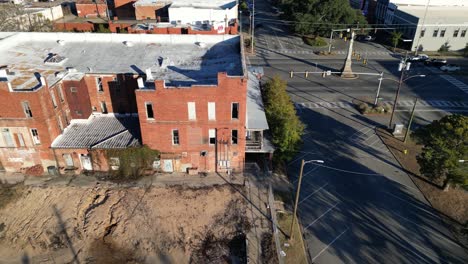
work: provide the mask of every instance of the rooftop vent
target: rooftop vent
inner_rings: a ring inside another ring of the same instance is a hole
[[[75,68],[71,67],[67,67],[68,74],[69,73],[77,72],[77,70]]]
[[[64,62],[67,58],[59,55],[55,53],[50,53],[47,58],[46,58],[44,62],[48,64],[60,64]]]
[[[65,46],[65,40],[58,40],[57,42],[58,44],[63,46],[64,44]]]
[[[202,42],[196,42],[195,44],[201,48],[206,48],[207,47],[206,43]]]
[[[63,78],[64,77],[66,73],[61,71],[57,72],[55,72],[55,77],[58,78]]]
[[[134,43],[130,41],[124,41],[123,44],[128,47],[133,47],[134,45]]]

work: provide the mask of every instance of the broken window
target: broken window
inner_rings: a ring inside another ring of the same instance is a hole
[[[458,37],[459,31],[459,29],[455,29],[457,30],[454,30],[453,37]]]
[[[445,35],[446,30],[444,29],[445,30],[441,30],[440,35],[440,37],[444,37]]]
[[[23,109],[26,116],[26,117],[30,118],[34,116],[33,115],[30,107],[28,102],[22,102]]]
[[[97,77],[96,80],[98,92],[103,92],[103,88],[102,79],[101,77]]]
[[[465,37],[467,30],[462,30],[461,33],[460,37]]]
[[[178,129],[173,129],[172,132],[172,144],[175,145],[179,145],[179,133]]]
[[[10,132],[8,128],[3,128],[2,131],[3,139],[4,137],[5,146],[10,147],[15,147],[15,145],[12,137]]]
[[[37,129],[33,128],[32,130],[31,128],[31,133],[33,140],[34,144],[40,144],[40,141]]]
[[[433,37],[437,37],[439,30],[437,29],[436,28],[433,32]]]
[[[214,129],[209,129],[209,144],[212,145],[216,144],[216,130]]]
[[[231,133],[231,143],[235,145],[236,144],[238,143],[238,130],[232,130]]]
[[[101,111],[103,114],[107,114],[108,112],[107,107],[105,101],[102,101],[101,104]]]
[[[196,120],[196,107],[195,102],[188,102],[188,116],[189,120]]]
[[[232,107],[231,116],[232,119],[238,119],[239,117],[239,103],[232,103]]]
[[[147,102],[146,104],[145,102],[146,109],[147,119],[154,119],[154,115],[153,106],[151,102]]]

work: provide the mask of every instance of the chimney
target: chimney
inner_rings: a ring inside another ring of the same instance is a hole
[[[152,71],[151,73],[151,68],[147,68],[149,69],[146,69],[146,79],[149,80],[153,80]]]
[[[142,77],[139,77],[137,80],[138,88],[140,89],[144,89],[145,87],[144,82]]]

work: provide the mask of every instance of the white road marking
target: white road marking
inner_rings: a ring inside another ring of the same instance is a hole
[[[330,183],[327,183],[321,186],[321,187],[310,194],[304,198],[299,202],[299,204],[303,202],[319,191],[321,190],[329,184]]]
[[[314,257],[312,258],[312,262],[317,258],[326,250],[337,240],[345,233],[349,230],[349,226],[334,239],[324,248]]]
[[[337,202],[334,206],[330,208],[317,218],[314,221],[304,228],[304,230],[307,230],[308,228],[319,220],[329,212],[335,208],[340,202]]]

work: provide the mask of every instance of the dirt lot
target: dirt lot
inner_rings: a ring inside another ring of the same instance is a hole
[[[247,232],[249,224],[246,218],[246,205],[240,194],[234,191],[228,186],[219,186],[199,189],[177,188],[120,188],[110,185],[90,188],[50,186],[45,188],[35,187],[20,187],[21,195],[16,192],[4,192],[5,196],[13,193],[14,197],[0,208],[0,263],[29,263],[71,263],[75,257],[81,263],[202,263],[212,261],[216,263],[225,263],[230,258],[243,257],[242,231]]]
[[[441,188],[442,184],[442,180],[435,182],[430,181],[419,173],[419,166],[416,159],[417,154],[421,152],[422,146],[416,144],[410,138],[404,145],[401,140],[393,137],[387,131],[379,129],[377,132],[393,154],[402,166],[411,177],[421,191],[436,210],[438,210],[439,214],[449,226],[458,240],[468,248],[468,233],[466,233],[464,225],[468,224],[468,192],[459,188],[453,187],[446,191]],[[408,152],[405,156],[404,152],[405,148]]]

